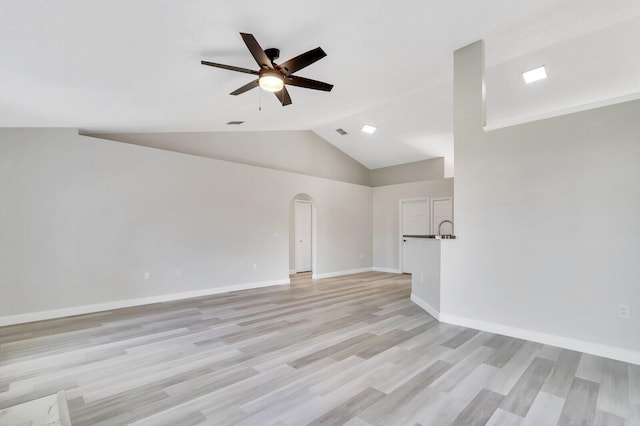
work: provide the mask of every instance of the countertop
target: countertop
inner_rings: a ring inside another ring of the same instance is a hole
[[[430,235],[421,234],[417,235],[403,235],[403,237],[408,238],[416,238],[435,239],[439,239],[437,240],[445,239],[449,240],[450,239],[456,239],[455,235],[446,234],[442,235]]]

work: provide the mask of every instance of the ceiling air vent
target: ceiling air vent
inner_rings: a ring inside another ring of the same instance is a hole
[[[243,121],[230,121],[225,124],[230,125],[239,125],[245,122]]]
[[[340,128],[339,128],[335,130],[337,131],[336,132],[340,134],[341,135],[346,135],[347,133],[344,129]]]

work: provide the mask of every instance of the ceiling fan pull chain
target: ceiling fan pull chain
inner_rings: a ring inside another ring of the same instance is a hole
[[[261,97],[262,89],[261,91],[259,87],[258,93],[259,91],[259,110],[261,113]]]

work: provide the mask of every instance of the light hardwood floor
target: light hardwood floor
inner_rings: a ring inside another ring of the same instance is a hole
[[[363,425],[640,425],[640,367],[545,345],[439,323],[410,301],[410,277],[383,273],[366,273],[312,282],[308,275],[293,277],[291,286],[280,286],[0,328],[0,409],[65,389],[73,425],[181,425],[208,424],[272,425],[336,424]]]

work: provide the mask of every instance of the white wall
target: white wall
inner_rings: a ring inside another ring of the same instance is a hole
[[[431,159],[397,165],[369,170],[369,184],[373,187],[430,180],[441,179],[445,178],[445,159],[441,157]]]
[[[411,298],[428,312],[436,318],[439,318],[440,304],[441,274],[441,246],[452,243],[454,241],[446,240],[424,239],[415,239],[413,251],[414,260],[412,262],[412,293]]]
[[[364,185],[369,185],[369,169],[352,158],[313,132],[308,131],[270,131],[204,132],[96,134],[91,136],[112,140],[223,160],[337,180]]]
[[[483,51],[481,42],[459,50],[455,55],[455,211],[457,240],[448,245],[443,253],[442,313],[473,324],[491,327],[498,325],[518,331],[538,333],[562,344],[576,345],[587,351],[594,350],[612,357],[640,360],[640,196],[640,101],[630,102],[483,133],[482,93]],[[631,319],[618,319],[618,304],[631,305]]]
[[[0,317],[247,283],[260,283],[287,279],[289,266],[289,210],[292,197],[300,192],[313,197],[318,213],[318,273],[325,273],[371,267],[372,192],[369,187],[81,136],[71,130],[0,129],[0,191],[2,195],[0,248]],[[143,280],[143,273],[149,271],[151,279]]]
[[[373,266],[378,269],[399,272],[399,238],[400,234],[399,223],[399,216],[400,200],[425,197],[431,199],[439,197],[453,197],[453,178],[416,182],[376,187],[373,188]]]

